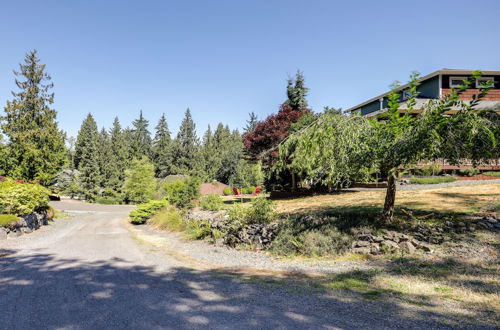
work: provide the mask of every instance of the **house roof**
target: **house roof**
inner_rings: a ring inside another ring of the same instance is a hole
[[[470,75],[477,70],[452,69],[448,69],[444,68],[445,69],[438,70],[422,77],[417,81],[421,82],[429,79],[439,75]],[[374,101],[376,101],[383,97],[387,96],[391,91],[381,94],[366,101],[357,105],[346,110],[346,112],[351,112],[357,110],[361,107]],[[491,70],[487,70],[483,71],[481,70],[482,74],[486,76],[487,75],[500,75],[500,71]],[[396,89],[398,91],[402,90],[408,87],[409,83],[401,86]]]
[[[483,110],[500,111],[500,101],[480,100],[477,105],[473,109],[479,110]],[[417,98],[413,107],[413,111],[418,112],[423,109],[427,102],[432,101],[432,99],[422,98]],[[386,107],[385,109],[378,110],[367,114],[366,116],[369,117],[378,115],[387,111]],[[400,103],[399,110],[407,110],[407,101]],[[460,107],[453,106],[450,109],[451,114],[452,112],[460,110]],[[462,101],[467,104],[472,101]]]

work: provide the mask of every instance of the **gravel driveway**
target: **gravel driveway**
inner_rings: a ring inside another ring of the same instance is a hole
[[[185,262],[134,238],[123,222],[131,207],[92,205],[76,202],[56,202],[53,206],[72,215],[70,219],[58,219],[52,224],[32,234],[0,242],[0,329],[179,329],[183,328],[244,329],[296,328],[305,329],[326,328],[330,329],[391,328],[411,329],[451,328],[450,316],[438,310],[434,313],[421,312],[414,306],[404,306],[395,300],[371,301],[353,298],[343,293],[308,290],[301,290],[290,285],[271,286],[244,280],[237,276],[190,268]],[[474,327],[474,324],[463,322],[463,327]]]

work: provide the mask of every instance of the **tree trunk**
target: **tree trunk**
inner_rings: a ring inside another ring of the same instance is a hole
[[[291,174],[292,176],[292,191],[295,192],[297,187],[296,177],[295,173],[292,172]]]
[[[392,221],[393,219],[395,201],[396,193],[396,175],[394,174],[389,173],[388,178],[388,186],[387,188],[385,200],[383,214],[383,220],[387,223]]]

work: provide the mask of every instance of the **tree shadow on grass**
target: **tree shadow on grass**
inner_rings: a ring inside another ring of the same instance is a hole
[[[221,328],[261,329],[266,328],[382,328],[398,327],[409,328],[431,328],[457,325],[473,327],[478,325],[473,316],[468,321],[460,320],[457,316],[446,312],[409,310],[394,299],[372,301],[368,296],[363,299],[354,299],[339,295],[327,294],[321,290],[305,293],[292,290],[294,286],[289,284],[271,287],[242,280],[239,276],[180,268],[173,268],[163,273],[152,267],[133,265],[119,258],[92,262],[76,259],[61,259],[51,254],[41,253],[23,255],[4,250],[0,256],[0,326],[6,329],[74,328],[83,329]]]

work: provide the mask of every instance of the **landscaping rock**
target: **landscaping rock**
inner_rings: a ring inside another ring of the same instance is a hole
[[[7,230],[5,228],[1,227],[0,228],[0,240],[4,240],[7,239]]]
[[[21,231],[16,229],[17,230],[11,230],[8,234],[8,238],[11,239],[9,238],[14,238],[18,237],[22,235],[22,232]]]
[[[362,254],[369,254],[371,251],[370,247],[357,247],[353,249],[352,250],[353,253]]]
[[[399,243],[399,247],[405,252],[409,254],[414,254],[416,251],[416,249],[414,245],[409,241],[406,241]]]
[[[368,241],[358,240],[360,241],[356,241],[352,243],[352,247],[356,248],[363,247],[368,247],[370,246],[370,242]]]
[[[399,248],[398,244],[396,242],[389,240],[385,240],[380,243],[380,244],[383,248],[384,247],[391,249],[395,249]]]

